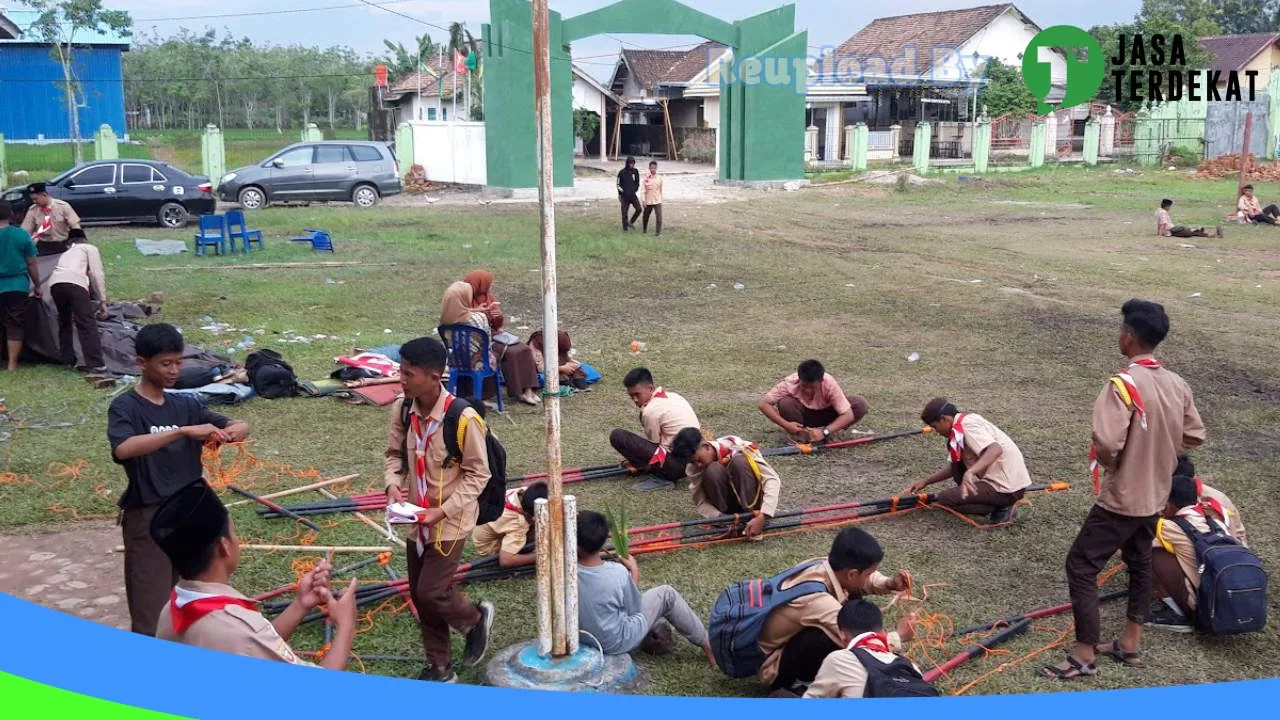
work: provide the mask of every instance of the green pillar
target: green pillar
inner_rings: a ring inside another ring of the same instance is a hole
[[[1100,133],[1100,123],[1095,119],[1091,119],[1086,122],[1083,144],[1083,152],[1085,165],[1096,166],[1098,162]]]
[[[856,171],[864,171],[868,168],[869,146],[869,127],[864,123],[858,122],[851,128],[852,140],[849,144],[852,169]]]
[[[1162,121],[1152,117],[1152,113],[1144,106],[1135,114],[1135,155],[1140,165],[1151,167],[1159,165],[1161,160],[1159,141],[1158,124]]]
[[[913,152],[913,168],[921,175],[926,175],[929,171],[929,167],[931,139],[931,124],[922,122],[916,125]]]
[[[109,125],[103,123],[94,135],[94,144],[95,160],[101,161],[106,160],[118,159],[119,155],[117,138]]]
[[[991,119],[984,114],[977,121],[974,127],[973,148],[972,152],[975,170],[976,174],[983,174],[987,172],[989,163],[992,130]]]
[[[1046,145],[1046,122],[1042,119],[1038,119],[1032,122],[1029,154],[1030,166],[1033,168],[1039,168],[1043,166],[1045,161]]]
[[[396,130],[395,149],[396,159],[400,166],[401,172],[407,174],[415,163],[414,142],[413,128],[407,123],[400,123]]]
[[[7,187],[9,183],[7,167],[5,157],[5,146],[3,133],[0,133],[0,186]]]
[[[1269,119],[1271,135],[1267,149],[1268,157],[1273,158],[1280,157],[1280,73],[1273,70],[1267,90],[1269,101]]]
[[[309,123],[301,130],[300,139],[301,142],[317,142],[323,140],[323,134],[316,123]]]
[[[215,189],[219,186],[221,179],[226,172],[225,149],[223,134],[217,126],[211,123],[206,126],[201,139],[202,157],[202,172],[209,178]]]

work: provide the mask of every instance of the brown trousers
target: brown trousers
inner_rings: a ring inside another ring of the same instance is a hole
[[[420,618],[420,631],[427,662],[439,669],[451,667],[452,657],[449,632],[450,628],[464,634],[476,626],[481,618],[479,611],[456,586],[454,578],[466,540],[443,542],[439,551],[434,543],[424,543],[423,555],[419,557],[415,542],[410,541],[407,550],[408,577],[412,600]]]
[[[620,429],[616,429],[611,432],[610,441],[613,448],[631,465],[642,471],[648,470],[651,457],[657,450],[659,446],[646,438],[631,432]],[[667,459],[661,467],[651,469],[658,474],[671,482],[678,482],[685,477],[685,469],[668,454]]]
[[[527,390],[532,389],[536,390],[540,387],[537,376],[538,372],[532,348],[525,343],[520,342],[508,346],[495,342],[494,347],[499,357],[499,363],[507,389],[508,396],[514,398],[518,397]]]
[[[797,399],[793,397],[784,397],[777,404],[778,413],[786,420],[799,423],[808,428],[819,428],[827,426],[837,419],[840,415],[831,407],[820,410],[814,410],[806,407]],[[854,416],[854,425],[868,413],[868,404],[865,397],[849,394],[846,396],[852,408]]]
[[[1126,566],[1129,578],[1127,616],[1130,621],[1141,623],[1146,621],[1150,608],[1152,593],[1152,542],[1154,538],[1157,516],[1135,517],[1123,516],[1095,505],[1088,514],[1068,554],[1065,566],[1075,621],[1076,642],[1093,645],[1101,642],[1097,576],[1118,549]]]
[[[167,556],[151,538],[150,527],[151,521],[159,505],[124,510],[120,519],[125,550],[124,564],[126,597],[131,620],[131,632],[153,637],[156,633],[159,616],[179,578],[173,569]]]
[[[763,489],[745,456],[738,453],[727,466],[714,462],[706,467],[703,472],[702,488],[708,502],[723,513],[732,514],[754,511],[761,507],[763,499]]]
[[[58,313],[59,337],[59,346],[63,364],[70,366],[77,365],[73,337],[73,328],[79,339],[85,366],[95,368],[103,366],[104,362],[95,309],[90,296],[89,291],[73,283],[59,283],[52,286],[50,291]]]
[[[974,483],[976,491],[972,496],[962,497],[962,488],[958,486],[939,492],[935,503],[951,508],[960,513],[968,515],[989,515],[999,509],[1009,507],[1021,499],[1025,493],[1021,490],[1014,493],[1005,493],[997,490],[986,482],[979,481]]]
[[[1152,570],[1154,591],[1157,598],[1172,598],[1186,617],[1191,617],[1194,611],[1191,606],[1192,598],[1187,585],[1186,577],[1176,556],[1161,548],[1153,548],[1152,557]]]
[[[662,204],[646,205],[643,212],[642,225],[642,232],[647,232],[649,221],[651,214],[656,216],[655,223],[655,234],[660,235],[662,231]]]

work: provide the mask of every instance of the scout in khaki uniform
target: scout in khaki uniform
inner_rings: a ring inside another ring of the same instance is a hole
[[[657,161],[650,161],[648,168],[648,172],[643,181],[644,208],[642,222],[642,232],[646,234],[651,214],[655,216],[655,237],[660,237],[662,232],[662,212],[663,178],[658,172],[658,165]]]
[[[547,485],[543,482],[537,482],[523,488],[516,488],[506,492],[504,510],[498,519],[477,527],[472,535],[477,554],[484,556],[498,555],[498,567],[511,568],[536,564],[536,553],[524,552],[533,541],[533,517],[536,500],[547,498]]]
[[[792,440],[805,443],[825,441],[832,435],[857,423],[868,413],[868,403],[864,397],[845,393],[838,381],[826,371],[823,365],[816,359],[808,359],[799,364],[796,372],[778,382],[758,403],[758,408],[767,418],[785,431]]]
[[[882,611],[873,603],[863,598],[851,598],[841,609],[838,620],[843,649],[830,653],[823,662],[813,682],[804,694],[804,698],[861,698],[865,696],[869,670],[856,651],[865,651],[870,659],[885,665],[895,662],[900,656],[891,651],[889,635],[884,632]],[[915,636],[910,619],[904,618],[898,624],[897,632],[903,642],[908,641]],[[913,665],[917,675],[922,674],[917,666]]]
[[[1015,505],[1032,482],[1020,450],[1008,435],[977,413],[961,412],[945,398],[935,398],[926,405],[920,418],[941,436],[948,438],[949,465],[907,489],[908,494],[916,494],[933,484],[953,478],[956,486],[939,493],[936,502],[965,514],[987,516],[988,525],[1000,525],[1016,520]]]
[[[1173,472],[1180,454],[1204,442],[1205,430],[1187,383],[1151,356],[1169,331],[1169,320],[1162,305],[1135,299],[1124,303],[1118,349],[1131,361],[1127,369],[1109,379],[1095,402],[1092,415],[1093,443],[1090,456],[1098,499],[1085,520],[1065,563],[1075,622],[1075,648],[1063,664],[1041,668],[1043,676],[1063,680],[1098,674],[1094,659],[1099,652],[1129,667],[1141,666],[1140,643],[1152,598],[1152,546],[1158,517],[1167,504]],[[1097,576],[1118,549],[1129,574],[1127,621],[1120,637],[1101,645]],[[1105,468],[1105,482],[1098,475]]]
[[[634,368],[624,377],[624,385],[630,398],[640,410],[640,419],[645,433],[643,437],[622,429],[614,429],[610,436],[611,445],[631,467],[643,471],[647,470],[660,475],[674,484],[685,476],[685,465],[669,455],[671,444],[680,430],[689,427],[699,427],[700,423],[690,404],[680,395],[655,385],[653,377],[648,368]]]
[[[464,409],[458,423],[467,422],[460,461],[450,460],[443,435],[444,415],[455,399],[440,383],[446,364],[446,350],[439,341],[424,336],[401,346],[401,380],[405,396],[392,404],[384,477],[389,504],[407,501],[424,508],[407,549],[408,577],[412,600],[420,618],[420,631],[428,665],[418,679],[437,682],[456,683],[449,634],[451,628],[467,637],[462,664],[468,667],[478,665],[487,650],[495,609],[490,602],[472,603],[457,589],[454,578],[466,540],[474,530],[479,510],[478,498],[490,478],[484,422],[472,407]],[[402,419],[403,403],[412,403],[408,426]]]
[[[38,182],[27,186],[27,192],[33,204],[28,210],[23,221],[22,228],[28,232],[36,243],[39,255],[43,256],[61,253],[66,250],[70,230],[80,228],[81,222],[79,217],[71,206],[65,201],[51,197],[48,193],[46,183]]]
[[[1196,485],[1198,498],[1208,511],[1221,523],[1225,524],[1229,534],[1243,545],[1248,547],[1248,536],[1240,513],[1231,499],[1223,492],[1203,483],[1202,478],[1197,475],[1195,466],[1187,455],[1181,455],[1174,473],[1175,480],[1180,475],[1193,478]]]
[[[334,599],[329,577],[330,567],[326,559],[300,580],[294,602],[273,621],[268,621],[257,609],[256,603],[247,599],[228,584],[239,562],[239,543],[224,505],[208,485],[200,480],[175,493],[158,508],[150,523],[151,538],[164,552],[181,578],[161,611],[156,632],[158,638],[222,652],[301,665],[312,665],[298,658],[286,642],[310,610],[320,605],[327,605],[334,628],[333,642],[321,661],[322,668],[345,670],[356,631],[356,580],[352,580],[340,599]]]
[[[781,482],[777,472],[766,462],[757,445],[736,436],[727,436],[712,440],[704,439],[700,428],[686,428],[678,433],[672,445],[672,454],[678,459],[687,459],[686,472],[694,505],[702,516],[709,518],[724,514],[755,513],[753,519],[747,523],[744,531],[747,537],[755,537],[764,531],[767,521],[776,514]]]

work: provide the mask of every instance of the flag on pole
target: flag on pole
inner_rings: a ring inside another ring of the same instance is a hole
[[[454,51],[454,69],[457,74],[464,74],[468,72],[468,67],[467,58],[460,53],[456,48]]]
[[[465,62],[468,72],[473,72],[477,70],[479,61],[475,51],[471,50],[468,54]]]

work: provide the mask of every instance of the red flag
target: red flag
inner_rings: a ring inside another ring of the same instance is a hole
[[[454,69],[457,74],[465,74],[468,70],[466,64],[466,57],[457,50],[455,48],[454,53],[454,61],[455,65]]]

